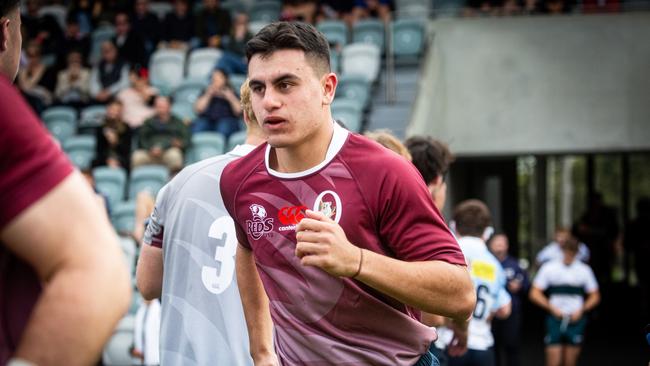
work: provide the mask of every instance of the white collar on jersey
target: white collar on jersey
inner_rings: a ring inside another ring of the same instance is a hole
[[[321,169],[331,161],[336,156],[343,146],[348,136],[349,132],[337,123],[333,121],[333,135],[324,160],[317,165],[304,171],[292,173],[287,173],[279,172],[270,168],[269,161],[271,146],[267,144],[265,156],[265,162],[266,168],[270,175],[280,178],[300,178],[311,174]]]
[[[248,144],[245,144],[241,145],[236,145],[236,147],[232,149],[229,153],[230,154],[241,157],[246,155],[252,151],[256,148],[256,146]]]

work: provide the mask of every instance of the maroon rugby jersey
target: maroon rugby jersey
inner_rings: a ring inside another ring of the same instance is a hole
[[[221,188],[224,204],[236,223],[238,239],[241,245],[253,251],[259,273],[270,302],[270,311],[274,323],[276,351],[283,365],[413,365],[436,337],[435,331],[419,322],[419,312],[355,280],[330,276],[321,269],[301,265],[295,254],[295,226],[302,218],[305,207],[322,212],[340,224],[350,242],[360,247],[391,257],[407,261],[441,260],[465,266],[465,260],[456,241],[444,223],[416,169],[400,156],[361,136],[352,134],[335,124],[333,137],[324,161],[311,169],[298,173],[281,173],[268,168],[270,145],[263,144],[248,155],[229,164],[222,173]]]
[[[0,75],[0,231],[11,221],[50,191],[72,172],[73,168],[66,157],[56,145],[20,95],[5,77]],[[40,282],[36,274],[29,265],[12,254],[0,242],[0,365],[4,365],[15,350],[41,289]]]

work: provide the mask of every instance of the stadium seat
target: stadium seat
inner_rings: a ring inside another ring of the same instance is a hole
[[[111,207],[120,202],[124,199],[127,177],[125,169],[121,168],[115,168],[104,166],[93,169],[93,176],[97,190],[107,196],[109,202]]]
[[[393,52],[396,58],[396,61],[412,59],[417,59],[422,53],[424,45],[424,29],[423,25],[420,21],[411,19],[399,19],[391,23],[391,29],[393,41]]]
[[[175,101],[172,106],[171,111],[172,114],[184,121],[191,121],[196,118],[196,116],[193,104],[181,101]]]
[[[66,30],[66,25],[67,7],[62,5],[58,5],[48,5],[40,7],[38,13],[38,17],[51,16],[56,20],[58,25],[60,26],[62,30]]]
[[[74,165],[81,169],[85,169],[89,168],[95,156],[96,143],[96,139],[94,135],[80,135],[78,136],[72,136],[63,141],[63,149],[66,153]]]
[[[317,28],[320,32],[324,34],[330,44],[342,46],[346,45],[348,42],[348,30],[346,25],[343,21],[337,20],[325,20],[327,21],[322,21],[317,24]]]
[[[354,24],[352,32],[353,36],[352,37],[354,43],[359,43],[359,42],[375,44],[381,52],[384,48],[384,44],[385,32],[383,23],[379,20],[375,19],[368,19],[364,20],[360,20]]]
[[[247,135],[245,128],[244,130],[236,132],[229,136],[226,152],[228,152],[235,148],[237,145],[241,145],[245,142]]]
[[[231,86],[234,90],[237,95],[239,95],[241,86],[246,79],[247,76],[243,74],[232,74],[227,77]]]
[[[72,122],[76,125],[77,117],[77,113],[75,109],[71,107],[63,106],[58,106],[56,107],[51,107],[44,110],[41,114],[41,119],[45,122],[56,120],[63,120]]]
[[[133,344],[135,320],[135,316],[130,314],[122,318],[119,323],[113,334],[104,348],[102,356],[103,365],[134,365],[139,364],[137,360],[131,356],[130,349]]]
[[[149,75],[151,85],[159,89],[162,95],[169,95],[183,80],[185,60],[185,52],[180,50],[166,49],[159,49],[152,54],[149,64]]]
[[[219,133],[213,132],[201,132],[199,133],[195,133],[192,137],[192,146],[189,152],[188,152],[186,161],[189,163],[193,163],[205,159],[224,153],[225,143],[225,137]]]
[[[157,16],[160,21],[164,20],[167,14],[171,13],[173,11],[173,7],[172,3],[168,2],[150,2],[149,5],[149,10]]]
[[[337,73],[339,72],[340,68],[340,60],[341,56],[340,53],[335,50],[330,50],[330,67],[332,72]]]
[[[282,9],[282,3],[278,1],[263,1],[256,1],[252,6],[249,13],[250,15],[250,20],[253,22],[263,22],[270,23],[278,20],[280,17]]]
[[[364,110],[366,108],[370,100],[370,86],[365,78],[360,75],[342,75],[339,79],[336,92],[337,96],[343,98],[357,101]]]
[[[104,117],[106,113],[106,106],[102,105],[93,105],[84,108],[81,110],[78,127],[80,133],[87,133],[102,125]]]
[[[428,4],[424,2],[420,3],[409,3],[402,6],[396,9],[396,14],[398,19],[415,19],[423,21],[427,20],[429,16],[430,10]]]
[[[371,83],[375,81],[379,74],[381,64],[380,51],[376,45],[368,43],[353,43],[344,47],[342,53],[342,75],[363,75],[367,81]]]
[[[132,170],[129,186],[129,199],[135,199],[137,193],[144,191],[148,191],[155,197],[162,186],[167,183],[169,176],[168,170],[165,166],[157,165],[143,165]]]
[[[213,48],[199,48],[201,49],[196,49],[190,53],[187,68],[187,79],[197,81],[201,81],[205,82],[209,81],[210,76],[220,58],[222,57],[223,53],[221,50]]]
[[[129,272],[133,277],[135,274],[136,263],[137,253],[137,246],[135,241],[132,236],[124,235],[120,235],[119,238],[120,246],[124,255],[125,263],[129,267]]]
[[[89,63],[93,65],[99,62],[101,55],[101,44],[106,41],[111,40],[115,36],[116,32],[114,27],[109,25],[104,25],[92,31],[91,38],[91,50],[89,56]]]
[[[115,204],[112,208],[111,217],[113,225],[116,231],[121,234],[128,234],[132,233],[134,228],[135,222],[135,201],[122,201]]]
[[[358,133],[361,131],[362,119],[362,107],[358,101],[341,98],[336,98],[332,104],[332,115],[334,119],[343,122],[350,131]]]
[[[207,81],[204,77],[204,80],[185,80],[174,90],[173,95],[172,93],[174,102],[178,102],[187,103],[193,105],[203,92],[203,91],[208,85]]]

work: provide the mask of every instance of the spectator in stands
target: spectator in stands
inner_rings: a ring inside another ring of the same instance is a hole
[[[123,108],[122,119],[133,129],[137,129],[148,119],[152,117],[155,113],[153,106],[154,99],[158,94],[158,90],[149,84],[148,71],[145,67],[134,67],[129,74],[130,86],[124,89],[117,94],[117,99],[122,102]]]
[[[96,198],[98,202],[106,211],[108,218],[111,214],[111,208],[109,200],[107,195],[98,191],[93,174],[91,168],[84,168],[80,170],[82,175],[85,179],[94,192]]]
[[[539,4],[541,13],[546,14],[554,15],[565,14],[570,13],[572,9],[572,5],[569,1],[563,0],[542,0]]]
[[[115,18],[115,27],[116,35],[113,42],[117,45],[119,57],[129,63],[131,67],[135,67],[139,66],[146,67],[148,66],[148,55],[146,51],[145,43],[139,34],[132,30],[129,15],[125,12],[118,12]]]
[[[149,9],[149,0],[135,0],[133,17],[131,23],[133,33],[139,36],[139,37],[144,43],[147,56],[147,59],[155,49],[161,38],[161,33],[160,22],[156,14],[152,13]]]
[[[78,108],[85,106],[90,101],[90,71],[83,66],[83,58],[80,52],[73,50],[67,56],[67,67],[58,73],[55,94],[56,98],[60,103]]]
[[[196,19],[196,27],[195,34],[200,40],[202,46],[213,47],[219,47],[222,37],[230,33],[231,25],[231,19],[229,11],[221,8],[219,5],[219,0],[203,0],[203,8],[197,16]]]
[[[355,0],[354,2],[355,4],[352,13],[353,22],[357,21],[361,19],[370,18],[378,18],[387,24],[391,19],[391,5],[390,0]]]
[[[280,20],[291,21],[297,21],[314,24],[318,10],[318,1],[312,0],[284,0],[283,5],[282,12]]]
[[[326,19],[340,20],[344,21],[348,27],[352,27],[353,23],[352,13],[355,5],[354,1],[344,0],[322,0],[320,3],[320,7],[317,16],[317,21],[328,20]]]
[[[246,44],[253,36],[249,29],[248,15],[245,13],[238,13],[235,17],[230,33],[222,38],[221,47],[224,51],[222,56],[219,60],[216,68],[222,70],[226,75],[235,74],[247,74],[247,64],[245,52],[245,48]]]
[[[222,70],[217,69],[213,71],[211,78],[211,83],[199,98],[195,104],[195,109],[199,118],[194,120],[192,130],[194,133],[206,131],[215,131],[220,133],[227,138],[239,129],[239,121],[238,119],[241,114],[241,106],[238,98],[229,83],[227,76]]]
[[[114,25],[115,20],[116,16],[120,11],[124,11],[125,5],[119,0],[94,0],[92,8],[93,23],[95,27],[99,27],[105,25]]]
[[[74,18],[79,26],[81,34],[87,35],[91,33],[93,29],[93,7],[95,3],[93,0],[74,0],[69,3],[68,12],[68,18]]]
[[[377,142],[383,146],[403,157],[409,161],[412,161],[412,157],[410,153],[406,147],[388,130],[380,129],[381,130],[369,131],[363,135]]]
[[[52,90],[54,90],[55,80],[55,76],[54,71],[43,63],[41,57],[41,47],[37,41],[31,40],[26,48],[27,65],[20,69],[18,76],[18,86],[33,109],[39,113],[52,104],[53,100]]]
[[[95,160],[92,166],[99,166],[120,167],[129,170],[130,166],[130,161],[132,138],[132,131],[128,124],[125,123],[122,118],[122,103],[118,100],[113,100],[107,105],[106,112],[102,126],[95,130],[97,143],[96,146]]]
[[[99,103],[106,103],[112,98],[121,90],[129,86],[129,69],[127,63],[118,56],[118,52],[114,43],[109,40],[101,44],[101,61],[91,70],[90,85],[90,93],[94,100]]]
[[[183,167],[183,150],[189,145],[190,139],[188,128],[181,120],[171,114],[170,101],[168,97],[158,96],[155,101],[155,105],[156,115],[145,122],[139,132],[140,142],[141,149],[134,151],[132,158],[132,167],[135,168],[142,165],[149,164],[165,164],[173,174],[178,171]]]
[[[447,187],[445,179],[449,166],[455,159],[445,144],[432,138],[415,136],[406,140],[405,144],[412,156],[413,163],[419,171],[428,187],[434,201],[439,210],[443,209],[446,198],[446,191]]]
[[[76,51],[80,52],[83,60],[87,60],[90,50],[91,42],[88,34],[82,33],[77,16],[69,15],[66,20],[66,26],[65,33],[63,37],[63,41],[57,52],[57,67],[60,69],[65,66],[68,56],[72,51]]]
[[[558,227],[555,232],[554,242],[553,240],[538,253],[536,257],[536,265],[538,269],[543,263],[553,260],[561,260],[564,256],[562,249],[571,236],[570,230],[564,227]],[[579,243],[579,250],[577,255],[577,259],[585,263],[589,262],[590,252],[588,247],[583,243]]]
[[[586,324],[586,313],[594,309],[600,302],[599,285],[590,267],[576,258],[580,241],[573,234],[563,247],[564,259],[545,263],[538,271],[529,294],[530,300],[548,313],[546,320],[546,336],[544,340],[546,345],[546,365],[551,366],[559,365],[570,366],[575,366],[584,338],[584,332]]]
[[[26,13],[22,15],[22,20],[23,28],[25,33],[26,39],[34,40],[42,47],[41,51],[43,55],[56,55],[57,51],[61,45],[61,41],[63,37],[63,33],[60,25],[56,19],[51,15],[40,16],[39,12],[41,8],[41,0],[28,0],[26,3]]]
[[[162,29],[163,33],[163,39],[164,43],[160,44],[163,46],[176,49],[188,49],[193,42],[194,34],[194,20],[193,13],[189,9],[188,0],[175,0],[174,3],[173,11],[167,14],[163,23]]]
[[[506,278],[506,290],[510,294],[512,301],[512,308],[510,316],[505,319],[495,319],[492,325],[492,329],[495,341],[494,349],[495,353],[496,365],[502,365],[502,360],[506,360],[505,364],[508,366],[517,366],[521,364],[520,353],[520,345],[522,314],[522,302],[528,292],[529,284],[528,274],[521,267],[517,259],[509,255],[509,244],[508,237],[504,234],[497,234],[491,238],[488,245],[491,252],[499,261],[504,270]]]

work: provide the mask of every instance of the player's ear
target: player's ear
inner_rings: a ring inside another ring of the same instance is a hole
[[[321,102],[325,105],[329,105],[333,102],[335,95],[336,87],[338,83],[337,77],[335,73],[330,72],[325,74],[324,75],[322,81],[323,97]]]
[[[8,48],[9,37],[10,29],[9,30],[10,21],[8,18],[4,17],[0,19],[0,52],[5,52]]]

